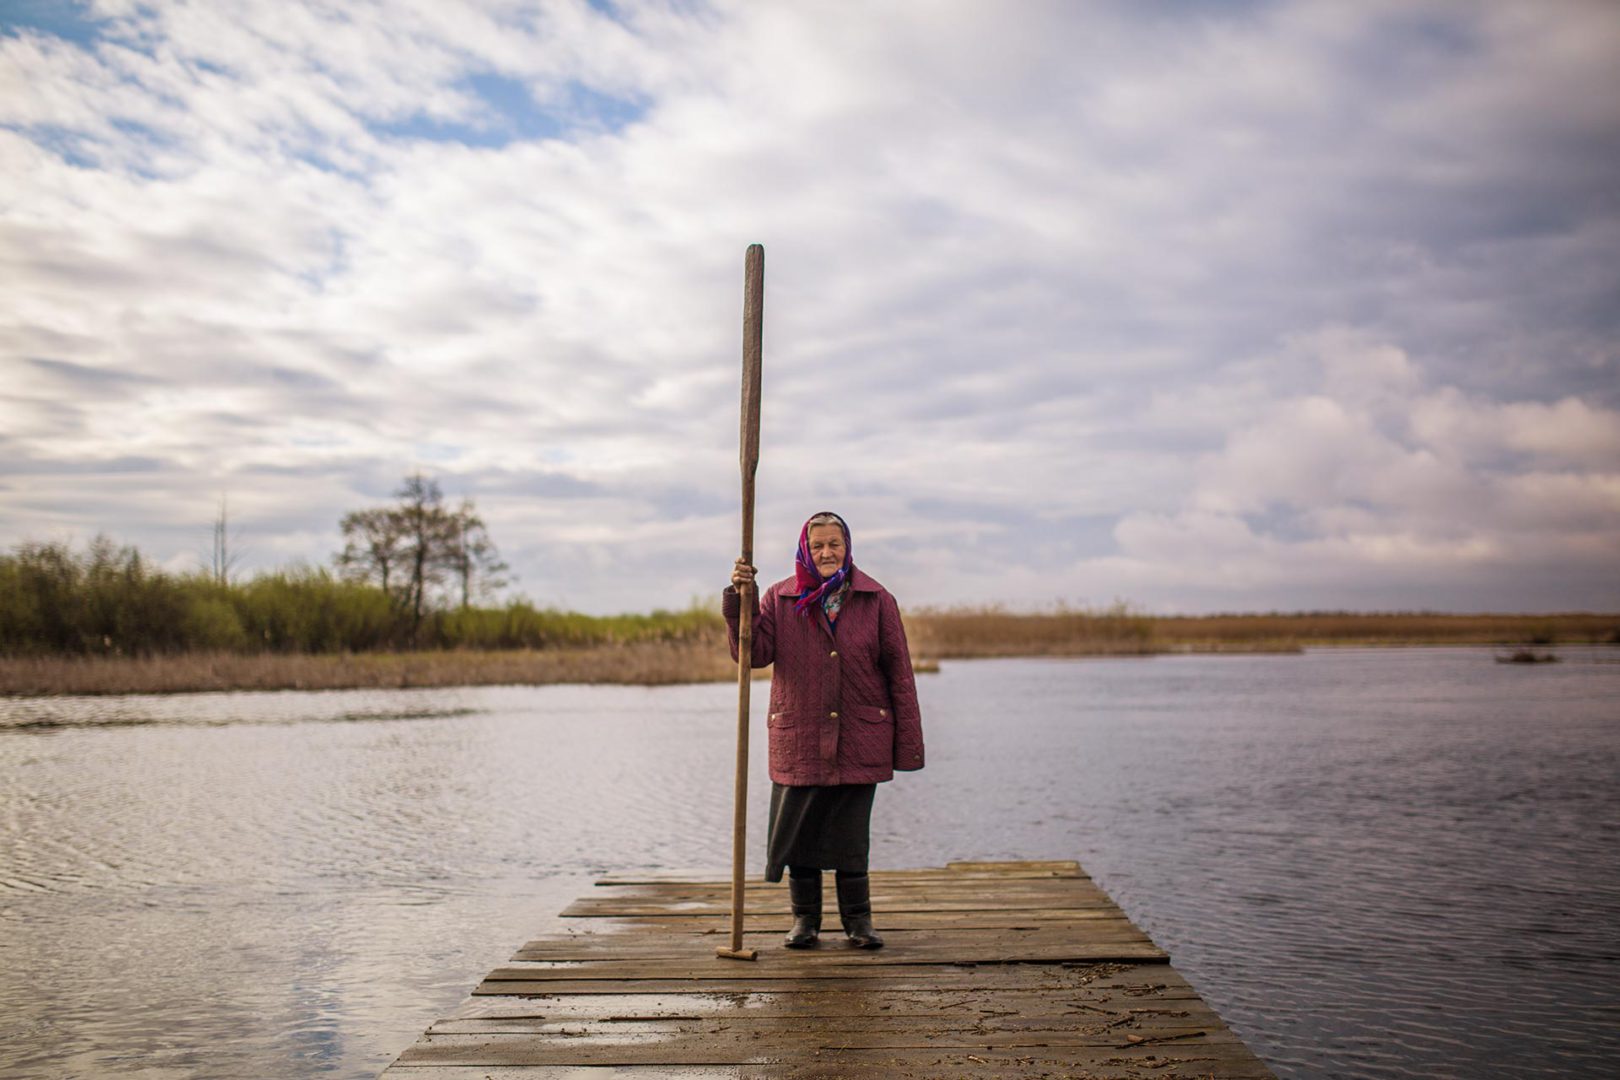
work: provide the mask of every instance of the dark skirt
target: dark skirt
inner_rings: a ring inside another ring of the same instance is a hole
[[[876,785],[788,786],[773,782],[767,833],[766,881],[780,881],[787,866],[850,871],[867,871],[870,842],[870,819]]]

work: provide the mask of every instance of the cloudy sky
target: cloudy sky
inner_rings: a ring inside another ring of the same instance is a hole
[[[744,248],[766,245],[765,401],[757,560],[772,578],[788,573],[797,526],[811,510],[838,509],[852,522],[856,559],[909,604],[1130,602],[1149,610],[1620,608],[1620,7],[1607,0],[1110,3],[489,2],[4,0],[0,55],[0,545],[111,533],[177,568],[195,567],[220,495],[228,497],[248,569],[330,560],[344,511],[380,503],[417,468],[478,505],[529,598],[599,612],[682,605],[718,590],[738,549],[737,408]]]

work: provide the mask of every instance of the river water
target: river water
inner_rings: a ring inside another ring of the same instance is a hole
[[[929,767],[880,787],[873,825],[874,867],[935,866],[952,859],[1077,858],[1281,1077],[1609,1076],[1620,1050],[1620,650],[1564,648],[1558,665],[1497,665],[1488,649],[1311,650],[1303,655],[957,662],[921,679]],[[728,865],[734,687],[669,688],[547,687],[0,700],[0,1076],[370,1077],[525,940],[560,927],[555,914],[603,871]],[[763,732],[756,728],[751,851],[764,815]]]

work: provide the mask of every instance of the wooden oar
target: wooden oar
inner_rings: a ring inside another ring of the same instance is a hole
[[[753,559],[755,477],[759,458],[762,348],[763,284],[763,246],[753,243],[746,251],[740,455],[742,482],[742,561],[751,567]],[[741,605],[739,632],[737,758],[735,770],[731,933],[729,947],[716,948],[719,957],[753,961],[757,951],[743,948],[748,751],[753,623],[757,609],[756,586],[750,583],[739,589]]]

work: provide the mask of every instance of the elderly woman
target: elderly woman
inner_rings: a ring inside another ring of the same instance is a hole
[[[881,585],[853,565],[849,529],[841,517],[825,511],[810,517],[801,531],[793,576],[771,585],[760,598],[752,641],[751,667],[774,664],[768,719],[769,769],[773,783],[767,838],[766,880],[779,881],[787,868],[794,925],[784,944],[793,949],[817,944],[822,914],[822,870],[834,870],[841,923],[851,945],[875,950],[884,943],[873,927],[868,879],[870,819],[876,784],[892,779],[894,771],[920,770],[925,762],[920,713],[909,653],[897,603]],[[740,587],[754,583],[755,569],[739,559],[722,600],[734,659],[739,651]]]

